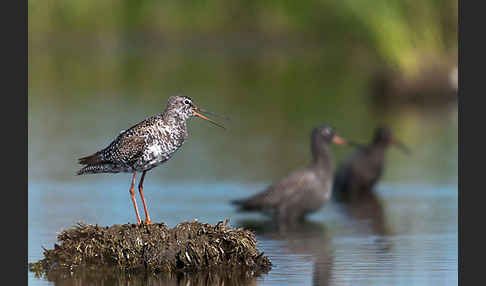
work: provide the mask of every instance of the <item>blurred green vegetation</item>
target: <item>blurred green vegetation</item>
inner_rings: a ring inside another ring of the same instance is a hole
[[[254,163],[265,164],[261,169],[280,174],[306,162],[309,155],[308,138],[310,129],[325,122],[335,126],[341,135],[360,141],[368,141],[375,126],[386,121],[404,141],[419,146],[430,130],[421,126],[429,126],[438,133],[427,144],[434,146],[436,138],[441,137],[448,144],[446,149],[432,148],[434,159],[457,147],[457,127],[441,118],[442,126],[420,112],[402,110],[374,109],[368,105],[370,83],[377,72],[390,69],[413,75],[423,63],[457,61],[457,0],[439,0],[312,1],[234,1],[156,1],[30,0],[28,4],[29,26],[29,118],[32,138],[46,138],[46,151],[57,135],[60,143],[74,135],[74,143],[66,145],[65,156],[71,160],[73,144],[88,144],[77,134],[77,130],[100,132],[89,136],[94,148],[115,130],[119,130],[148,116],[162,111],[168,96],[180,93],[190,96],[204,108],[231,116],[230,129],[233,135],[221,138],[219,131],[200,126],[194,128],[194,137],[200,132],[215,132],[211,147],[221,160],[234,164],[235,160],[252,172]],[[334,148],[338,158],[350,151],[345,148]],[[234,173],[223,163],[220,172],[228,176]],[[431,158],[429,168],[445,164]],[[456,171],[457,159],[453,158],[450,169]],[[193,157],[201,150],[182,152]],[[286,170],[273,170],[274,164]],[[44,132],[50,125],[53,133]],[[77,151],[85,153],[85,145]],[[401,169],[399,177],[406,178]],[[418,173],[423,169],[411,169]]]
[[[132,1],[116,1],[30,0],[28,5],[29,23],[29,81],[31,88],[45,85],[44,79],[74,79],[68,84],[86,86],[103,79],[102,86],[137,83],[137,89],[147,84],[153,89],[155,84],[141,68],[161,77],[169,77],[168,83],[181,76],[171,72],[179,67],[183,58],[190,62],[182,70],[196,73],[201,60],[207,64],[226,65],[227,57],[238,58],[253,56],[255,65],[262,65],[277,77],[279,72],[286,69],[291,74],[296,72],[321,72],[325,69],[336,75],[355,71],[366,72],[376,67],[391,67],[407,74],[416,72],[424,58],[440,60],[457,55],[457,0],[436,0],[414,1],[409,0],[341,1],[290,1],[286,0],[258,1],[253,0],[233,1],[156,1],[152,0]],[[92,65],[96,73],[84,74],[86,64]],[[300,64],[307,66],[310,62],[313,66],[304,71],[298,68]],[[237,64],[253,69],[244,60]],[[281,56],[289,58],[288,63],[281,62]],[[156,65],[166,65],[162,70]],[[202,81],[205,76],[198,74]]]

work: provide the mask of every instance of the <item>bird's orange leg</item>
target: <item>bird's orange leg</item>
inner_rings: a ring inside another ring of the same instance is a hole
[[[143,171],[141,179],[139,183],[139,191],[142,201],[144,209],[145,215],[145,222],[146,224],[150,224],[151,223],[147,207],[146,206],[146,205],[143,194],[143,183],[145,175],[147,171]]]
[[[135,209],[137,220],[137,224],[139,225],[141,224],[141,220],[139,214],[137,205],[135,199],[134,188],[136,176],[136,172],[134,172],[131,183],[130,192],[131,199],[133,203]]]

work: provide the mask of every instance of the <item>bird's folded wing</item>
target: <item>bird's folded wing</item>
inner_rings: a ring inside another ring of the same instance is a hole
[[[145,138],[142,136],[134,136],[136,135],[128,136],[124,136],[123,137],[124,133],[118,142],[117,147],[118,158],[122,161],[126,163],[132,162],[138,158],[143,155],[143,151],[145,147]]]
[[[311,172],[307,172],[304,170],[299,170],[291,174],[280,181],[270,185],[267,189],[260,193],[249,199],[250,200],[262,206],[270,207],[278,205],[282,202],[288,200],[293,199],[305,190],[311,187],[311,185],[315,183],[315,175]]]

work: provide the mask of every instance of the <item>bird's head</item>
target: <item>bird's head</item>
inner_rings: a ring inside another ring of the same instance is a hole
[[[206,120],[210,122],[215,125],[224,129],[224,127],[216,122],[206,117],[203,113],[210,114],[218,116],[217,114],[214,114],[204,110],[196,106],[191,98],[186,96],[176,95],[178,96],[171,96],[168,101],[167,108],[166,106],[166,111],[169,110],[177,114],[177,115],[185,120],[193,116]]]
[[[410,155],[410,150],[401,142],[394,137],[391,131],[388,127],[383,126],[376,128],[374,135],[373,142],[373,143],[377,145],[382,144],[386,146],[394,145],[405,153]]]
[[[325,156],[329,153],[328,146],[332,143],[339,145],[349,145],[349,142],[336,134],[333,128],[327,125],[323,125],[313,129],[311,135],[311,150],[314,160],[319,160],[319,158]]]
[[[331,127],[327,125],[323,125],[313,129],[311,139],[313,143],[317,146],[326,145],[333,143],[340,145],[348,145],[348,142],[340,136],[336,135],[335,130]]]

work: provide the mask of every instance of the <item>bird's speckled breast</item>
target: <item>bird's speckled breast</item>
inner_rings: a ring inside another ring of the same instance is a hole
[[[156,124],[147,130],[148,132],[146,138],[146,147],[140,160],[139,159],[140,164],[136,164],[135,168],[141,170],[149,170],[163,163],[171,158],[174,152],[176,152],[183,144],[188,135],[185,124],[181,125],[168,125]]]

